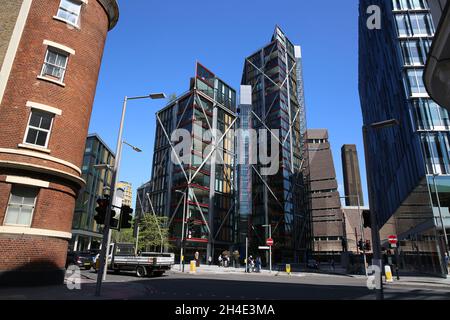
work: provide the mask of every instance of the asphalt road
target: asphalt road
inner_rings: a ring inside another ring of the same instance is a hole
[[[243,274],[183,274],[170,272],[163,276],[156,278],[138,278],[132,274],[123,273],[119,275],[109,274],[102,288],[102,299],[143,300],[241,300],[245,301],[266,300],[375,300],[374,292],[366,288],[366,279],[362,277],[341,276],[320,274],[306,274],[302,276]],[[81,271],[82,279],[81,290],[68,290],[66,286],[59,286],[32,288],[0,288],[0,300],[22,300],[29,299],[48,300],[52,299],[71,300],[79,299],[86,300],[99,299],[94,296],[96,279],[97,275],[89,271]],[[406,300],[410,299],[431,300],[450,299],[450,288],[421,285],[413,286],[402,285],[399,283],[385,288],[385,299],[391,300],[396,299]]]
[[[170,272],[162,277],[141,279],[132,274],[123,273],[119,275],[108,274],[107,284],[128,284],[132,286],[140,286],[142,294],[134,295],[131,299],[194,300],[325,300],[375,300],[374,292],[366,288],[366,277],[358,277],[317,274],[308,274],[304,276],[276,276],[252,274],[199,274],[193,275]],[[422,300],[435,299],[450,299],[450,288],[444,288],[422,285],[414,287],[398,284],[385,287],[385,299],[418,299]],[[95,280],[97,274],[90,272],[83,272],[83,275]]]

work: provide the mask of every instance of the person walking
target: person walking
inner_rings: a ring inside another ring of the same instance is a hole
[[[208,265],[211,266],[212,262],[212,258],[210,255],[208,258]]]
[[[447,269],[447,274],[450,274],[450,271],[449,258],[447,251],[445,254],[445,265]]]
[[[261,258],[259,255],[256,259],[256,272],[259,273],[261,272],[261,267],[262,263]]]
[[[330,266],[331,264],[331,268],[334,273],[335,269],[335,261],[333,257],[331,260]]]
[[[223,260],[222,255],[219,255],[218,259],[219,265],[219,267],[222,267],[223,265]]]

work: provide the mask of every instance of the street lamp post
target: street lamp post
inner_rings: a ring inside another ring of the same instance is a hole
[[[369,129],[376,130],[390,127],[394,126],[398,126],[401,124],[395,119],[392,119],[384,121],[375,123],[363,126],[363,139],[364,145],[366,166],[368,187],[369,195],[369,204],[371,216],[372,238],[373,256],[373,260],[372,265],[378,266],[379,275],[375,275],[378,279],[375,287],[376,295],[377,300],[383,300],[384,298],[383,288],[382,269],[381,242],[380,238],[378,220],[377,215],[375,212],[375,206],[373,200],[373,191],[371,185],[371,161],[370,161],[368,144],[367,135]]]
[[[269,249],[269,266],[270,274],[272,271],[272,247],[270,244]],[[263,227],[268,227],[269,229],[269,238],[272,239],[272,228],[271,224],[267,224],[269,225],[263,225]]]
[[[185,224],[186,218],[187,204],[187,200],[186,193],[180,190],[176,190],[176,192],[181,194],[182,195],[183,203],[183,212],[182,231],[180,249],[180,269],[184,274],[184,251],[185,231]]]
[[[105,217],[105,224],[100,257],[100,266],[97,278],[96,289],[95,295],[100,297],[102,281],[106,278],[107,266],[107,257],[109,254],[109,246],[111,235],[110,222],[117,181],[119,174],[123,140],[123,130],[127,104],[128,100],[151,99],[163,99],[166,97],[164,93],[156,93],[154,94],[150,94],[146,96],[130,97],[125,96],[123,104],[121,119],[119,129],[116,151],[116,157],[113,170],[111,185],[110,200]],[[133,147],[136,151],[141,149]]]

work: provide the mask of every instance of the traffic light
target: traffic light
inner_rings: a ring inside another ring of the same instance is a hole
[[[120,219],[120,228],[123,229],[128,229],[132,228],[132,223],[131,225],[132,217],[133,209],[132,209],[128,206],[122,206],[121,210]]]
[[[371,243],[368,239],[365,244],[365,249],[366,251],[370,251],[371,249]]]
[[[95,210],[98,213],[94,216],[94,220],[98,223],[97,224],[101,225],[105,223],[105,219],[107,210],[109,205],[109,199],[105,198],[101,199],[98,199],[97,202],[98,205]]]
[[[364,244],[362,240],[359,240],[358,245],[359,250],[363,251],[364,249]]]
[[[110,228],[118,230],[119,228],[119,226],[120,212],[116,211],[116,209],[112,209],[111,211],[110,222]]]
[[[364,210],[363,213],[363,222],[364,228],[371,228],[371,214],[369,210]]]

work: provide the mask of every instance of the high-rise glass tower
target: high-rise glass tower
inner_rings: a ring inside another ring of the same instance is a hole
[[[273,139],[278,139],[279,145],[279,169],[275,175],[263,175],[263,170],[266,166],[259,161],[251,166],[252,192],[252,211],[249,232],[250,244],[254,247],[265,244],[265,239],[269,237],[270,227],[275,244],[273,248],[273,258],[274,262],[291,261],[297,261],[305,258],[311,249],[311,237],[311,220],[309,214],[309,204],[306,196],[308,189],[306,182],[308,177],[308,166],[306,142],[306,122],[301,59],[301,47],[293,45],[281,29],[277,26],[269,44],[252,54],[246,59],[243,73],[242,84],[252,86],[251,124],[253,129],[258,130],[258,139],[261,136],[259,130],[279,130],[279,139],[275,134],[267,133],[269,147]],[[261,144],[257,151],[261,156]]]
[[[167,216],[170,236],[174,246],[180,248],[183,242],[185,253],[185,261],[192,260],[197,251],[204,262],[210,255],[214,260],[224,251],[231,251],[235,242],[235,215],[236,197],[234,135],[230,134],[235,128],[236,120],[236,91],[198,62],[195,77],[191,79],[190,90],[174,100],[157,113],[157,119],[152,178],[149,184],[151,206],[141,205],[155,211],[156,215]],[[173,133],[184,131],[186,135],[174,138]],[[186,147],[178,149],[181,143]]]
[[[450,121],[448,112],[430,99],[423,83],[423,71],[435,31],[427,0],[360,0],[359,36],[359,87],[364,124],[367,171],[370,201],[370,206],[377,216],[378,224],[381,229],[380,237],[384,247],[388,248],[387,237],[391,234],[397,235],[400,241],[400,266],[405,269],[439,274],[448,273],[443,261],[446,244],[445,231],[450,227],[449,202],[450,172]],[[372,125],[394,118],[399,124],[389,127],[381,127]],[[378,19],[380,24],[378,28],[372,19]],[[377,11],[383,14],[377,18]]]

